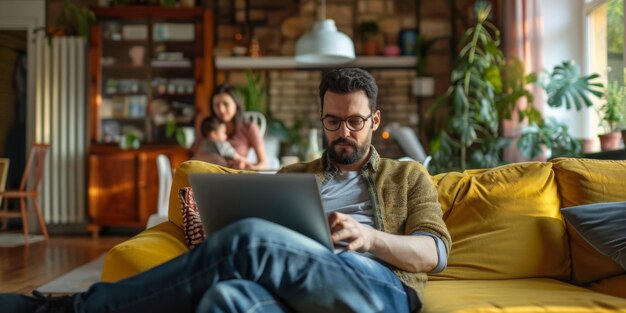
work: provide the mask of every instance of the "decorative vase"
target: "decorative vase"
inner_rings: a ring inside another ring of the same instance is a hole
[[[395,45],[387,45],[383,50],[383,54],[386,56],[399,56],[401,51],[400,50],[399,46]]]
[[[398,43],[401,51],[401,55],[408,56],[415,55],[416,51],[417,36],[417,32],[413,29],[402,29],[399,33]]]
[[[190,148],[194,142],[195,140],[195,128],[193,127],[189,127],[185,126],[187,127],[181,127],[182,131],[184,135],[184,142],[180,144],[186,148]]]
[[[434,95],[435,91],[435,81],[433,77],[414,77],[412,84],[412,91],[413,95],[420,97],[428,97]]]
[[[134,46],[129,49],[129,54],[133,66],[142,66],[144,62],[145,50],[146,49],[142,46]]]
[[[376,56],[378,53],[378,42],[374,39],[369,39],[364,42],[363,43],[363,54],[367,56]]]
[[[315,160],[321,156],[321,151],[319,147],[318,130],[317,128],[311,128],[309,131],[309,141],[306,153],[306,160],[309,161]]]

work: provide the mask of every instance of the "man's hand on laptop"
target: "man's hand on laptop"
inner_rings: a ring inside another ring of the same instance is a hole
[[[366,227],[348,215],[337,212],[333,212],[328,217],[329,227],[330,225],[331,238],[334,244],[347,250],[352,250],[360,252],[366,252],[371,249],[373,242],[373,236],[372,229]]]

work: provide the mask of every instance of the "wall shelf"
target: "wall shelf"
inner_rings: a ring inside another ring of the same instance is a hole
[[[261,69],[265,70],[272,69],[314,69],[344,67],[356,67],[372,69],[381,68],[393,69],[394,68],[403,68],[410,69],[415,67],[416,63],[416,56],[400,56],[396,57],[378,56],[359,56],[353,62],[337,65],[330,65],[326,66],[314,65],[300,64],[296,62],[294,57],[276,57],[271,56],[267,57],[215,57],[215,66],[217,70],[232,70],[255,69]]]

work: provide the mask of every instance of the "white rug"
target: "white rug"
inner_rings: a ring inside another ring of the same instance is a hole
[[[73,270],[36,289],[45,294],[56,294],[60,293],[64,294],[69,293],[76,293],[85,291],[93,284],[100,281],[101,273],[106,253],[102,255],[90,262]]]
[[[0,233],[0,248],[10,248],[25,245],[25,241],[23,233]],[[33,243],[36,242],[41,241],[45,238],[41,235],[29,235],[29,243]]]

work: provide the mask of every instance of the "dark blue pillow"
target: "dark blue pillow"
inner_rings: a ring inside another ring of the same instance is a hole
[[[580,235],[593,247],[602,254],[611,258],[626,270],[626,202],[605,202],[578,206],[566,208],[562,208],[561,212],[569,224],[573,226]]]

